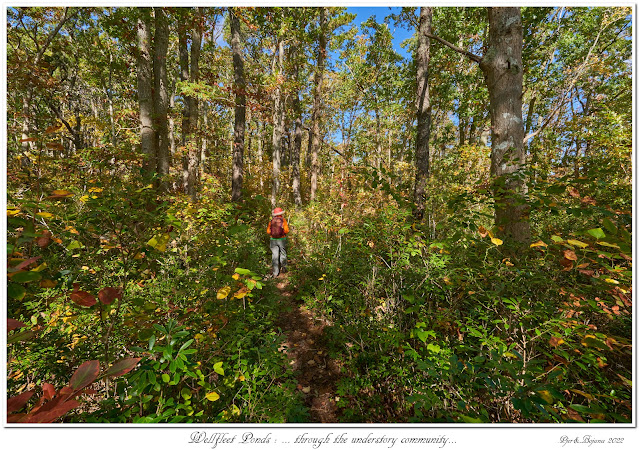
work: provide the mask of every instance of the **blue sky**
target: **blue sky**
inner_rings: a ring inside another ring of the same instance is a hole
[[[401,11],[400,7],[349,7],[345,10],[350,13],[357,14],[354,23],[358,26],[364,21],[374,14],[378,23],[383,22],[384,18],[391,14],[397,14]],[[412,36],[415,30],[408,30],[405,28],[399,27],[395,27],[393,23],[389,24],[394,38],[393,40],[394,48],[402,57],[406,58],[410,56],[400,45],[403,41]]]

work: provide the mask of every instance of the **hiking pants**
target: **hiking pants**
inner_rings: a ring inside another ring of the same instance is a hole
[[[270,248],[272,252],[272,271],[274,276],[278,276],[280,272],[280,265],[282,269],[286,269],[287,264],[286,245],[286,239],[270,239]]]

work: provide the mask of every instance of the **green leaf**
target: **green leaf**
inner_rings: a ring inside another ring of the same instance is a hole
[[[67,249],[71,251],[77,249],[83,248],[83,245],[77,240],[73,240],[67,247]]]
[[[19,272],[12,276],[11,279],[13,282],[20,283],[27,283],[35,281],[39,281],[42,277],[40,273],[32,271],[22,271],[24,272]]]
[[[217,362],[219,363],[215,363],[213,367],[214,371],[220,375],[224,375],[224,369],[222,368],[223,362]]]
[[[9,283],[7,287],[7,292],[8,296],[17,300],[22,300],[24,297],[26,293],[26,288],[23,286],[13,283]]]
[[[613,223],[607,218],[604,218],[603,221],[603,225],[606,230],[612,234],[616,234],[617,230]]]
[[[170,381],[170,377],[169,375],[165,373],[166,374],[162,374],[162,380],[164,383],[168,383]]]
[[[191,339],[190,339],[181,346],[178,352],[178,353],[190,346],[193,342],[195,340]]]
[[[594,238],[599,239],[605,238],[606,236],[602,229],[600,228],[595,228],[587,231],[587,233],[594,237]]]
[[[251,273],[251,271],[247,269],[241,268],[236,268],[235,271],[235,273],[237,273],[241,275],[247,275]]]
[[[473,418],[469,416],[464,415],[460,415],[461,419],[466,423],[483,423],[482,419],[478,418]]]

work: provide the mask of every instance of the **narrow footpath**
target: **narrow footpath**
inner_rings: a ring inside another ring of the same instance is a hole
[[[297,292],[289,285],[288,274],[283,274],[274,281],[280,293],[280,309],[281,313],[279,325],[288,338],[279,349],[287,355],[289,363],[298,374],[297,379],[298,383],[297,387],[305,396],[305,401],[310,413],[312,423],[339,423],[339,416],[336,401],[336,386],[341,371],[338,363],[329,357],[323,331],[326,324],[297,299]]]

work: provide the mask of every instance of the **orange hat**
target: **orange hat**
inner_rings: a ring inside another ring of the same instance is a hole
[[[279,208],[275,208],[272,212],[272,215],[275,216],[283,215],[285,212],[285,211],[278,207]]]

